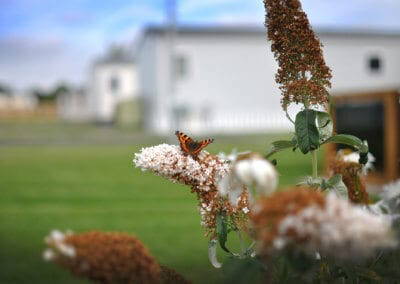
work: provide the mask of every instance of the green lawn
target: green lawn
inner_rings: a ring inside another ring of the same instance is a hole
[[[95,146],[82,144],[70,145],[51,145],[20,146],[6,145],[0,146],[0,283],[70,283],[75,280],[66,272],[53,265],[42,261],[41,254],[44,247],[43,238],[52,229],[71,229],[76,232],[92,230],[115,231],[126,231],[134,234],[141,239],[160,262],[174,268],[196,283],[216,283],[220,281],[219,272],[208,263],[207,252],[207,241],[204,237],[196,207],[197,202],[187,187],[173,184],[149,173],[143,173],[132,166],[133,153],[139,150],[144,145],[141,138],[137,144],[127,145],[101,145]],[[310,169],[309,158],[289,151],[278,156],[278,168],[281,175],[281,186],[295,183],[301,175],[309,174]],[[244,150],[264,151],[268,142],[273,137],[256,136],[236,138],[222,137],[208,147],[210,152],[229,151],[233,148]]]

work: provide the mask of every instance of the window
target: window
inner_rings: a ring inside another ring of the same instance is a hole
[[[369,65],[369,70],[374,73],[379,73],[381,71],[382,67],[382,65],[381,58],[377,56],[371,56],[368,63]]]
[[[368,141],[370,151],[376,158],[374,165],[375,170],[382,172],[384,171],[385,157],[385,135],[384,131],[385,127],[385,123],[384,119],[385,113],[384,105],[382,101],[376,100],[378,101],[364,102],[358,102],[356,101],[344,103],[338,103],[336,106],[336,129],[338,133],[346,133],[351,134]],[[348,148],[344,145],[339,145],[338,148]]]
[[[187,76],[187,61],[186,57],[182,55],[178,55],[176,58],[175,62],[176,74],[177,78],[181,79]]]
[[[120,87],[120,83],[118,77],[114,76],[112,76],[110,80],[110,89],[112,92],[116,92],[118,91]]]

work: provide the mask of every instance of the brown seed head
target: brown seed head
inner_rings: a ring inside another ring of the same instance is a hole
[[[94,282],[105,283],[159,283],[160,277],[160,268],[157,262],[139,240],[125,233],[107,233],[94,231],[80,234],[73,234],[66,236],[64,243],[73,247],[76,253],[75,257],[71,258],[56,258],[56,262],[69,270],[75,275],[87,278]]]
[[[323,208],[325,203],[325,199],[323,194],[309,187],[298,187],[275,193],[267,198],[262,199],[256,204],[251,216],[251,219],[254,227],[255,237],[259,242],[261,247],[261,251],[266,253],[271,249],[273,242],[279,234],[279,226],[281,221],[287,216],[296,214],[305,208],[313,205]]]
[[[325,106],[329,100],[329,94],[327,90],[331,85],[330,80],[332,76],[331,71],[326,65],[323,56],[322,49],[322,45],[310,26],[307,16],[303,10],[299,0],[264,0],[266,12],[266,26],[269,40],[272,42],[271,49],[274,54],[279,66],[276,76],[276,81],[279,85],[283,95],[282,101],[282,105],[285,111],[290,103],[302,103],[307,106],[310,105],[321,105]]]
[[[166,284],[190,284],[191,282],[185,279],[183,276],[173,269],[170,268],[162,265],[161,268],[161,283]]]
[[[352,162],[346,162],[340,159],[336,159],[330,164],[329,168],[332,175],[341,174],[343,181],[347,188],[348,192],[348,197],[353,203],[360,204],[369,204],[369,196],[366,189],[365,181],[361,174],[362,170],[362,165],[358,163]]]

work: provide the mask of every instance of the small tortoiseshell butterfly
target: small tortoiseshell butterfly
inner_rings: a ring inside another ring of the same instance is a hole
[[[200,141],[195,141],[191,138],[185,134],[179,131],[176,131],[175,134],[178,138],[180,145],[181,148],[183,152],[190,155],[195,158],[196,158],[203,148],[204,149],[208,144],[213,143],[214,139],[207,139]]]

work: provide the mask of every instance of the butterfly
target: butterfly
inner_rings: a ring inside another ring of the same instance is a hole
[[[175,134],[178,138],[180,145],[181,148],[183,152],[190,155],[196,159],[198,155],[206,146],[214,141],[214,139],[207,139],[200,141],[195,141],[191,138],[185,134],[179,131],[176,131]]]

